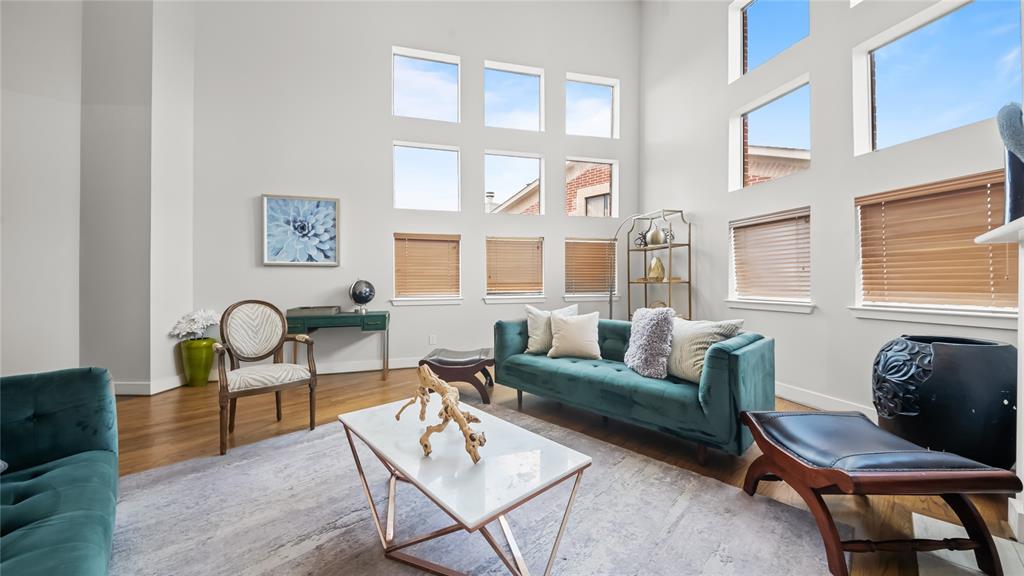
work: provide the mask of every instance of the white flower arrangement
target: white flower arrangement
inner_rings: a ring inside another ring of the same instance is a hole
[[[219,324],[219,320],[217,314],[214,310],[202,309],[185,315],[180,319],[176,323],[169,334],[181,340],[192,340],[204,338],[209,327]]]

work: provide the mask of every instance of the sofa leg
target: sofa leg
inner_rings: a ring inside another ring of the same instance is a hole
[[[707,462],[708,458],[708,447],[702,444],[698,444],[697,449],[696,455],[697,463],[701,466],[705,466]]]
[[[521,390],[517,390],[517,409],[522,410],[523,397],[523,393]]]

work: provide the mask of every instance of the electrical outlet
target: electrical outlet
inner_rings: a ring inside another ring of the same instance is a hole
[[[431,345],[436,345],[438,340],[437,335],[431,334],[428,339],[428,343]]]

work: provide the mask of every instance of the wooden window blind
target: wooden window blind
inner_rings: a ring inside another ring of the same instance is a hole
[[[615,243],[607,240],[577,239],[565,239],[565,294],[607,294],[610,286],[615,290]]]
[[[1002,224],[1004,216],[1004,174],[999,170],[863,197],[856,200],[860,223],[860,248],[862,300],[868,303],[889,303],[1017,308],[1018,254],[1014,246],[974,244],[975,237]]]
[[[394,233],[395,259],[395,297],[460,297],[460,235]]]
[[[810,301],[810,208],[793,210],[730,223],[734,266],[734,294],[740,298],[772,298]]]
[[[487,279],[486,294],[491,295],[543,294],[543,238],[506,238],[487,237],[486,244]]]

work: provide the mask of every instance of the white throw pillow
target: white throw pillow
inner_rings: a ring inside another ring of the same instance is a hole
[[[570,316],[555,314],[551,315],[551,321],[553,340],[548,356],[553,358],[562,357],[574,357],[590,359],[601,359],[600,348],[598,342],[598,332],[599,312],[594,312],[589,314]]]
[[[735,336],[742,327],[743,320],[709,321],[690,321],[679,318],[674,318],[671,353],[668,362],[668,371],[670,375],[699,384],[707,351],[713,344]]]
[[[528,328],[528,342],[525,352],[529,354],[546,354],[552,346],[552,334],[551,319],[552,315],[574,316],[578,315],[578,303],[552,311],[541,310],[529,305],[525,306]]]

